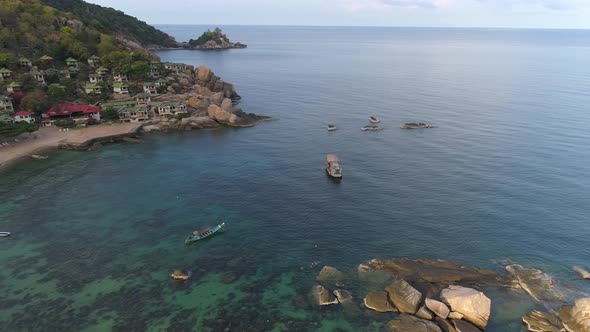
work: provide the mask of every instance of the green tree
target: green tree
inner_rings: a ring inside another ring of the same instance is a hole
[[[48,98],[45,93],[41,90],[38,89],[33,91],[26,94],[23,98],[21,102],[21,108],[29,110],[35,113],[35,115],[40,116],[49,106]]]
[[[54,84],[50,84],[47,90],[48,103],[53,104],[58,103],[64,100],[66,93],[65,87],[59,84],[55,83]]]
[[[110,106],[109,106],[101,112],[101,119],[107,121],[114,121],[119,119],[119,115],[117,110],[114,107]]]
[[[144,61],[138,61],[133,63],[130,67],[129,75],[130,74],[132,79],[137,80],[143,80],[147,78],[150,71],[150,68],[148,62]]]

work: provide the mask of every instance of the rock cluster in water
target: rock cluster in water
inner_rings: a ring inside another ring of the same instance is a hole
[[[353,300],[353,295],[345,288],[350,287],[351,279],[343,273],[332,267],[324,266],[316,278],[317,284],[312,287],[309,296],[312,305],[318,308],[339,304],[349,312],[362,309],[392,316],[386,326],[387,331],[462,332],[475,332],[485,330],[490,318],[492,300],[484,293],[487,288],[521,291],[548,307],[561,306],[556,314],[536,310],[523,317],[523,322],[529,331],[553,331],[590,332],[590,298],[579,298],[571,305],[565,305],[571,296],[565,289],[559,288],[551,277],[539,270],[526,268],[519,265],[510,265],[506,266],[507,274],[502,274],[457,263],[439,260],[425,259],[411,260],[403,259],[375,259],[359,265],[358,270],[360,281],[368,285],[387,283],[383,289],[367,292],[360,307]]]

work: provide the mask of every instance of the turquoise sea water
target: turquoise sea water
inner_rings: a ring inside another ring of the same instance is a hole
[[[541,269],[583,294],[590,293],[590,286],[578,280],[570,268],[575,264],[590,268],[590,183],[589,106],[590,96],[590,31],[259,27],[223,27],[231,38],[249,44],[249,49],[218,52],[160,51],[163,60],[209,66],[225,80],[236,84],[244,111],[273,116],[275,120],[247,129],[219,129],[147,136],[141,144],[116,144],[95,152],[52,152],[48,161],[24,161],[0,172],[0,229],[14,232],[12,237],[0,240],[0,325],[11,331],[284,331],[375,331],[391,317],[345,312],[337,307],[315,310],[306,305],[305,296],[322,266],[331,264],[354,278],[358,264],[375,257],[445,258],[502,272],[502,262],[512,262]],[[490,331],[521,331],[520,315],[537,305],[521,295],[494,293]],[[186,247],[182,242],[193,229],[217,224],[223,218],[228,231],[205,242]],[[323,169],[326,153],[335,153],[343,159],[344,179],[337,183],[327,178]],[[181,41],[198,35],[205,27],[162,26]],[[401,122],[420,121],[436,124],[437,129],[408,131],[398,129]],[[169,280],[169,274],[178,267],[194,272],[191,281],[181,284]],[[360,132],[370,114],[381,117],[385,131]],[[359,304],[369,286],[356,282],[349,288]],[[329,133],[322,127],[335,122],[339,131]]]

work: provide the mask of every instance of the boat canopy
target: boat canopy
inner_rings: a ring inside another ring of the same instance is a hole
[[[333,154],[328,154],[327,157],[327,162],[331,163],[332,162],[339,162],[339,160],[337,156]]]

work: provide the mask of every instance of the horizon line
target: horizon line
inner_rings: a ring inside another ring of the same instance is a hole
[[[313,27],[336,28],[405,28],[428,29],[485,29],[508,30],[584,30],[590,30],[590,27],[587,28],[561,27],[497,27],[467,26],[403,26],[404,25],[396,26],[374,25],[304,25],[282,24],[233,24],[211,23],[147,23],[154,26],[156,25],[179,26],[187,25],[198,26],[214,26],[259,27]]]

